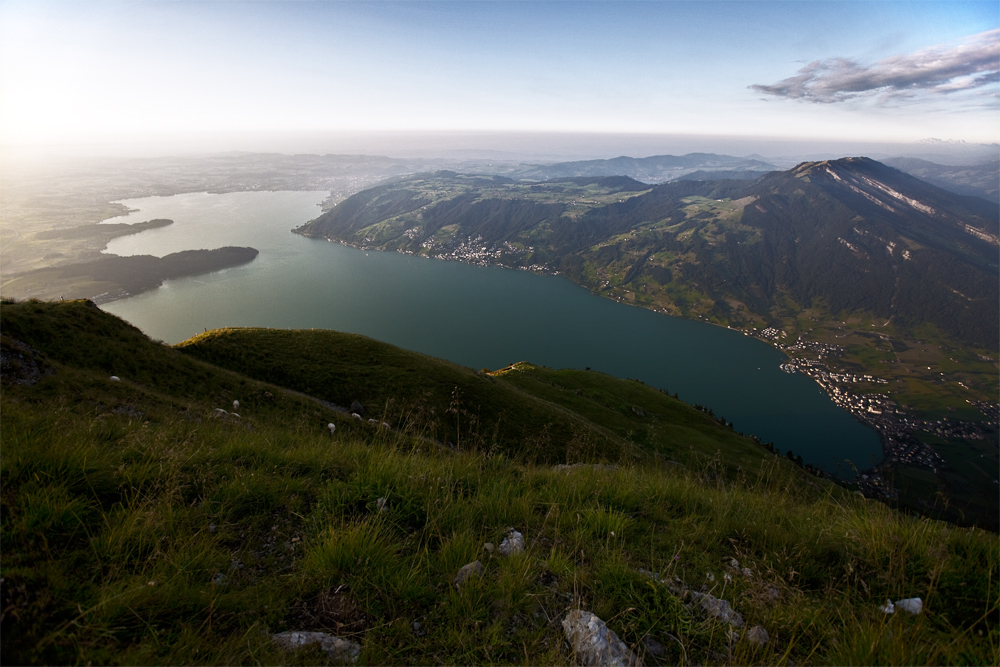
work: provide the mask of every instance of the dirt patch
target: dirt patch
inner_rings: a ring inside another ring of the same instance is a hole
[[[314,631],[325,631],[340,637],[363,634],[367,626],[368,619],[351,598],[350,589],[346,584],[335,587],[331,587],[308,599],[301,601],[292,607],[288,620],[288,627]]]

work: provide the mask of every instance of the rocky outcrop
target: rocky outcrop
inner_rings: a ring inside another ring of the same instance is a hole
[[[356,664],[361,651],[361,646],[354,642],[321,632],[299,631],[289,631],[272,635],[272,640],[280,647],[285,650],[294,650],[299,648],[318,644],[323,651],[327,653],[335,664]]]
[[[575,663],[582,667],[642,667],[641,661],[600,618],[590,612],[579,610],[569,611],[562,623],[567,640],[570,644]]]

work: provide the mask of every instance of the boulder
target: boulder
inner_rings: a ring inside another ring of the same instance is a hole
[[[361,651],[361,646],[357,643],[322,632],[298,631],[287,631],[282,633],[272,635],[272,640],[281,648],[285,650],[294,650],[298,648],[317,644],[328,654],[334,663],[343,664],[356,664]]]
[[[641,667],[642,663],[604,622],[591,612],[579,610],[570,610],[562,622],[567,640],[571,647],[575,664],[584,667]]]

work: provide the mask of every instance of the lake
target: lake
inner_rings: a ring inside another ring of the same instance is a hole
[[[137,222],[157,218],[174,219],[174,225],[112,240],[109,253],[163,255],[182,250],[236,245],[257,247],[261,254],[249,264],[205,275],[168,281],[159,289],[103,305],[102,309],[128,320],[153,338],[175,344],[207,329],[231,326],[332,329],[360,334],[470,367],[496,369],[521,360],[556,368],[590,368],[620,377],[640,379],[648,385],[674,392],[689,403],[702,403],[733,422],[737,430],[755,435],[834,473],[847,460],[864,469],[882,457],[878,436],[837,406],[807,376],[779,371],[785,356],[767,344],[722,327],[675,318],[601,298],[561,277],[356,249],[289,233],[292,228],[318,216],[326,192],[244,192],[221,194],[197,193],[122,201],[136,212],[107,222]]]

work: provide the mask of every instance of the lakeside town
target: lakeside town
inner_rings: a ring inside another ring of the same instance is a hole
[[[901,463],[923,466],[938,474],[945,461],[931,446],[920,441],[915,434],[925,432],[943,438],[956,438],[972,440],[984,440],[991,436],[987,430],[996,430],[1000,416],[1000,404],[983,401],[970,401],[970,404],[986,416],[984,421],[944,419],[934,421],[917,419],[908,415],[886,394],[853,392],[851,385],[861,382],[867,389],[872,385],[887,385],[889,380],[865,374],[839,373],[829,370],[825,361],[843,355],[846,351],[843,347],[833,344],[804,340],[800,335],[792,345],[778,342],[786,336],[785,332],[772,327],[759,330],[752,328],[743,331],[744,334],[770,343],[789,356],[789,360],[781,365],[782,370],[790,373],[801,372],[815,381],[831,398],[836,405],[849,411],[857,420],[875,430],[882,440],[884,463],[859,475],[857,480],[860,490],[866,495],[897,499],[897,492],[882,476],[882,464]]]

